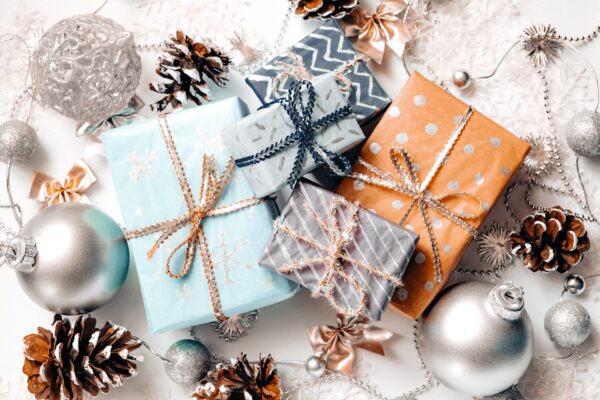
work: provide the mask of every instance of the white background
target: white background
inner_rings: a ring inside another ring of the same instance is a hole
[[[489,68],[516,38],[521,29],[532,22],[550,22],[562,32],[575,35],[586,33],[600,20],[600,4],[589,0],[572,0],[568,3],[557,0],[517,2],[475,0],[471,1],[443,1],[455,17],[450,22],[465,34],[445,38],[447,47],[457,46],[461,50],[446,64],[431,64],[440,76],[448,76],[457,59],[464,68],[482,65],[481,57],[490,56],[483,65]],[[312,353],[304,331],[307,326],[334,321],[334,314],[323,301],[313,300],[304,292],[291,300],[263,310],[258,324],[247,337],[234,344],[225,344],[207,327],[198,330],[202,340],[213,353],[229,357],[245,351],[254,359],[258,353],[272,353],[275,359],[303,361]],[[274,38],[285,11],[285,0],[239,1],[239,8],[247,14],[224,19],[202,15],[199,7],[188,11],[190,1],[162,1],[169,15],[149,15],[143,0],[111,0],[100,14],[112,18],[137,34],[149,34],[141,38],[153,43],[173,32],[167,28],[176,27],[177,19],[191,18],[200,31],[203,24],[209,25],[213,36],[220,29],[232,29],[240,25],[252,28]],[[12,270],[4,268],[0,270],[0,399],[29,399],[20,371],[22,363],[22,337],[51,322],[52,314],[38,307],[23,294]],[[13,175],[15,196],[23,206],[26,219],[35,214],[37,204],[25,199],[32,170],[38,170],[60,178],[82,154],[85,141],[74,136],[75,122],[37,105],[33,109],[32,120],[40,139],[41,153],[31,165],[16,168]],[[411,342],[411,322],[389,310],[380,324],[398,334],[385,345],[387,354],[384,358],[360,352],[356,373],[375,384],[388,396],[393,396],[419,385],[424,381]],[[56,0],[52,2],[1,0],[0,33],[17,32],[25,36],[31,46],[35,46],[35,33],[70,15],[94,10],[97,2]],[[100,322],[107,319],[126,327],[150,343],[161,353],[172,343],[187,336],[184,330],[156,336],[148,333],[135,270],[131,268],[126,284],[118,295],[107,305],[93,313]],[[538,389],[522,391],[540,393],[528,398],[597,398],[600,394],[598,379],[600,364],[588,356],[577,364],[573,361],[539,367],[527,382],[544,381],[566,391],[570,384],[572,370],[576,368],[574,394],[557,396],[557,390],[542,386]],[[526,295],[526,302],[536,333],[536,354],[552,354],[556,353],[543,331],[543,314],[559,297],[562,280],[560,276],[532,274],[518,266],[508,271],[505,277],[523,285]],[[136,377],[125,382],[125,387],[112,390],[106,399],[151,399],[160,400],[188,398],[191,388],[181,388],[169,381],[159,361],[148,354]],[[494,96],[484,100],[474,95],[473,99],[482,109],[495,108],[491,115],[521,134],[520,125],[535,124],[542,134],[546,128],[539,96],[525,100],[519,114],[511,113],[510,108],[495,107]],[[0,80],[1,120],[6,120],[23,76],[23,67],[11,69],[20,59],[3,44],[0,56],[2,64]],[[105,162],[95,158],[90,162],[100,181],[88,192],[93,203],[120,221],[120,215]],[[389,52],[382,66],[370,64],[380,82],[393,98],[406,79],[398,57]],[[461,13],[474,10],[493,22],[495,9],[512,6],[520,11],[505,25],[473,30],[473,26],[461,22]],[[154,69],[158,52],[142,50],[143,73],[138,93],[148,104],[158,98],[146,88],[154,78]],[[216,99],[238,94],[253,108],[259,104],[239,74],[233,72],[226,90],[215,90]],[[293,18],[284,42],[292,44],[318,25]],[[463,399],[467,397],[437,386],[424,395],[422,399]],[[595,320],[600,316],[597,305],[598,291],[594,287],[580,299],[588,308]],[[600,40],[581,49],[600,69]],[[589,275],[596,269],[597,255],[592,253],[580,270]],[[518,90],[510,80],[495,83],[502,93]],[[344,388],[336,387],[319,398],[344,398]],[[518,59],[509,66],[518,73],[530,69],[523,59]],[[497,49],[480,45],[488,37],[503,38]],[[238,8],[234,0],[222,1],[211,6]],[[594,98],[587,79],[583,83],[586,100]],[[592,164],[584,164],[592,172],[588,178],[599,170]],[[595,340],[584,345],[586,351],[595,348]],[[593,246],[598,242],[598,232],[591,233]],[[372,8],[377,2],[364,0],[366,7]],[[152,117],[147,106],[141,114]],[[9,214],[3,213],[3,221],[10,222]],[[299,377],[304,371],[298,370],[292,374]],[[558,77],[555,83],[560,89],[561,83]],[[571,74],[567,65],[566,76]]]

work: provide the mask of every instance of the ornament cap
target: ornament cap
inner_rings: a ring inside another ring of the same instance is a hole
[[[516,320],[521,314],[524,309],[524,292],[522,288],[511,282],[507,281],[494,286],[489,295],[488,298],[494,312],[500,317],[506,320]]]

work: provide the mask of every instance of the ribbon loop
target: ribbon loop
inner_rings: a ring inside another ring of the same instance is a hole
[[[314,160],[316,167],[326,166],[329,171],[336,175],[347,175],[351,170],[351,164],[344,156],[327,149],[316,141],[316,135],[320,133],[322,129],[352,114],[350,106],[346,105],[316,120],[312,116],[316,102],[316,92],[311,82],[306,80],[292,82],[287,97],[276,100],[288,115],[294,126],[294,132],[253,155],[234,160],[238,167],[246,167],[260,162],[273,156],[297,142],[298,146],[291,173],[287,181],[289,186],[293,188],[300,177],[308,152]],[[306,92],[306,98],[302,93]]]
[[[58,180],[40,172],[34,172],[30,186],[28,198],[38,200],[41,204],[42,208],[66,202],[79,202],[90,203],[85,193],[97,180],[89,165],[82,160],[78,160],[62,180]]]

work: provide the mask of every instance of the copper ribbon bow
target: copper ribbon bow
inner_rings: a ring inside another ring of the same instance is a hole
[[[407,151],[402,148],[391,148],[390,157],[394,167],[401,179],[398,179],[391,174],[376,167],[361,158],[357,158],[357,163],[366,169],[370,174],[352,172],[349,177],[369,184],[398,192],[411,198],[411,203],[401,218],[399,223],[403,225],[415,206],[417,207],[426,227],[434,258],[434,272],[436,282],[441,282],[442,278],[439,251],[428,210],[431,209],[445,217],[475,237],[477,233],[477,229],[466,221],[478,218],[476,214],[459,214],[449,209],[444,203],[447,199],[459,197],[477,201],[478,210],[483,209],[483,203],[477,196],[464,192],[433,195],[428,190],[429,186],[441,168],[473,114],[473,109],[469,107],[441,152],[437,157],[431,169],[426,176],[425,180],[421,183],[416,173],[415,167]]]
[[[222,310],[214,271],[214,267],[203,226],[204,219],[208,217],[224,215],[264,202],[266,200],[253,197],[238,201],[232,204],[216,206],[220,196],[230,180],[235,165],[233,159],[229,159],[224,169],[218,177],[216,164],[214,155],[203,154],[199,202],[195,201],[181,160],[179,156],[165,114],[160,114],[159,121],[167,150],[179,182],[188,211],[185,215],[127,232],[126,239],[131,239],[156,233],[162,233],[147,254],[150,260],[157,250],[176,233],[185,227],[191,225],[188,236],[171,251],[166,262],[166,274],[172,278],[182,278],[189,272],[198,248],[202,259],[204,275],[207,282],[212,308],[216,319],[222,321],[227,319]],[[176,253],[185,246],[185,253],[184,263],[179,274],[172,271],[171,262]]]
[[[279,96],[278,92],[282,91],[288,78],[292,78],[298,81],[307,80],[312,80],[314,76],[306,67],[301,57],[293,52],[289,47],[287,52],[290,63],[280,60],[274,63],[282,68],[273,81],[272,94],[275,98]],[[339,90],[344,93],[350,90],[352,86],[352,81],[345,75],[359,63],[365,61],[366,57],[359,55],[352,60],[342,65],[331,73],[338,83]]]
[[[351,375],[352,373],[355,356],[355,348],[360,348],[384,356],[384,351],[382,342],[390,339],[393,335],[392,331],[370,325],[369,320],[360,316],[350,317],[342,314],[338,314],[337,319],[337,326],[324,325],[316,326],[307,329],[308,336],[316,356],[324,360],[328,369],[342,372],[347,375]]]
[[[359,7],[342,20],[345,35],[349,37],[356,37],[355,45],[358,50],[378,63],[382,62],[383,57],[386,45],[394,51],[398,56],[402,57],[403,55],[405,44],[412,39],[411,35],[405,23],[406,19],[406,14],[410,8],[409,3],[404,0],[382,0],[378,6],[374,14],[369,14],[363,9]]]
[[[401,279],[386,272],[380,267],[373,266],[352,256],[348,250],[348,246],[353,242],[355,232],[358,227],[359,207],[357,203],[347,201],[337,196],[330,204],[326,218],[321,217],[308,203],[304,204],[305,209],[313,219],[315,223],[319,225],[326,238],[313,239],[293,230],[279,218],[273,224],[277,232],[285,233],[300,243],[305,244],[319,251],[318,256],[281,265],[277,269],[278,273],[289,274],[297,270],[310,269],[323,270],[323,275],[319,281],[318,286],[312,289],[313,297],[324,296],[339,314],[358,315],[364,312],[367,300],[366,290],[356,277],[350,275],[346,269],[353,266],[360,269],[373,276],[387,280],[398,286],[402,285]],[[359,299],[355,307],[341,305],[335,293],[347,291],[347,283]],[[348,209],[346,215],[341,215],[340,206]],[[346,225],[341,229],[340,218],[346,221]]]
[[[74,165],[62,180],[58,180],[40,172],[34,172],[30,186],[28,197],[36,200],[42,203],[42,208],[66,202],[81,202],[88,203],[89,201],[84,192],[98,180],[88,165],[82,159]]]

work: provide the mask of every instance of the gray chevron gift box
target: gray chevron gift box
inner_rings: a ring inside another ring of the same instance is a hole
[[[310,80],[314,77],[326,74],[332,74],[338,79],[338,85],[347,98],[360,125],[368,122],[375,117],[391,103],[390,98],[374,77],[361,56],[356,51],[350,41],[346,38],[337,21],[331,20],[324,24],[280,55],[274,58],[262,67],[246,78],[246,83],[250,86],[262,103],[266,104],[285,95],[293,79],[305,79]]]

